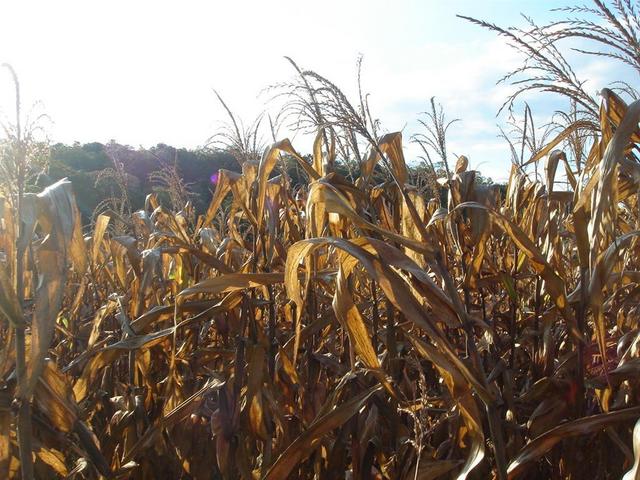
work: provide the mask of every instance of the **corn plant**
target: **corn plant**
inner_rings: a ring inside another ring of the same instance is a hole
[[[142,209],[132,213],[109,210],[99,214],[84,238],[70,182],[60,181],[38,193],[3,193],[0,267],[2,328],[0,360],[0,475],[4,478],[120,478],[269,479],[300,478],[409,479],[466,478],[640,478],[640,402],[639,259],[640,101],[627,102],[612,89],[602,89],[600,103],[574,98],[574,106],[545,137],[533,138],[532,114],[509,135],[514,157],[506,190],[482,183],[466,157],[449,158],[446,148],[447,123],[434,101],[426,135],[414,138],[444,163],[439,181],[446,203],[411,184],[412,166],[405,160],[401,132],[383,133],[362,93],[354,102],[326,77],[292,63],[298,77],[280,88],[291,98],[285,114],[316,134],[311,157],[303,157],[288,138],[276,140],[257,154],[259,124],[244,132],[229,110],[232,125],[224,137],[243,170],[211,172],[215,186],[208,210],[197,215],[184,195],[175,195],[169,208],[150,192]],[[283,166],[294,163],[307,179],[304,185],[294,187]],[[347,177],[337,173],[342,154],[355,164]]]

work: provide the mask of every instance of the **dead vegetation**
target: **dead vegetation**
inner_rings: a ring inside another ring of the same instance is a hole
[[[0,357],[0,478],[351,478],[356,479],[525,478],[640,478],[640,403],[638,399],[640,364],[639,296],[640,164],[638,160],[640,101],[628,104],[612,90],[603,89],[599,106],[572,91],[573,108],[543,143],[534,140],[530,110],[512,145],[514,160],[506,192],[479,183],[464,156],[449,164],[444,138],[449,124],[433,102],[426,134],[413,139],[423,147],[430,174],[435,174],[432,157],[444,163],[448,204],[424,197],[410,182],[400,133],[380,134],[364,94],[354,104],[328,79],[294,65],[299,79],[285,87],[290,115],[317,132],[311,162],[301,156],[287,139],[276,141],[256,159],[258,121],[247,130],[235,123],[222,136],[242,165],[242,174],[220,170],[208,212],[196,217],[178,173],[169,166],[155,178],[171,199],[172,209],[161,206],[155,193],[149,193],[144,210],[130,213],[119,204],[96,217],[91,233],[84,238],[70,183],[61,181],[34,195],[23,190],[34,162],[19,127],[6,145],[17,177],[0,201],[0,247],[5,256],[0,269],[1,352]],[[308,178],[308,186],[294,191],[282,167],[284,160],[296,162]],[[360,174],[348,179],[334,170],[346,156]],[[590,25],[574,24],[565,35],[579,35]],[[559,169],[570,187],[558,188]]]

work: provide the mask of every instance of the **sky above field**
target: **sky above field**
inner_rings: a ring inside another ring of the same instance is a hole
[[[495,114],[512,88],[495,82],[521,59],[495,35],[456,17],[456,13],[489,20],[502,26],[522,25],[521,12],[541,23],[564,16],[549,9],[577,2],[555,1],[459,0],[333,1],[314,2],[300,1],[111,1],[107,2],[6,0],[0,5],[0,62],[10,62],[19,74],[25,107],[37,101],[41,103],[35,111],[47,113],[52,120],[46,126],[50,139],[63,142],[117,141],[128,145],[148,147],[161,143],[191,148],[203,145],[227,117],[212,92],[215,87],[235,113],[248,123],[260,112],[272,108],[264,88],[292,78],[294,72],[283,56],[291,56],[302,68],[315,70],[333,81],[349,95],[356,94],[356,57],[363,54],[363,86],[370,96],[372,110],[386,131],[404,130],[407,159],[415,159],[419,151],[407,141],[420,128],[416,121],[432,96],[444,105],[447,116],[463,120],[450,129],[449,149],[452,154],[469,156],[471,166],[497,181],[508,178],[510,152],[496,125],[504,125],[507,116]],[[586,88],[594,92],[623,75],[602,59],[592,58],[577,62],[578,76],[589,81]],[[555,108],[565,107],[561,102],[535,96],[528,99],[541,124]],[[0,72],[0,109],[9,116],[14,93],[6,72]],[[303,153],[309,151],[309,139],[282,130]]]

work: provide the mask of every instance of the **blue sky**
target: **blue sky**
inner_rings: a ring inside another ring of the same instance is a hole
[[[162,142],[177,146],[195,147],[204,143],[226,117],[211,90],[216,87],[235,113],[248,121],[265,108],[266,95],[260,95],[263,87],[292,78],[293,72],[282,56],[292,56],[301,66],[317,71],[338,84],[347,94],[355,92],[355,64],[358,54],[364,55],[363,84],[370,94],[373,111],[387,131],[404,130],[407,158],[414,158],[418,151],[408,144],[408,137],[417,130],[416,120],[434,94],[444,106],[448,116],[462,119],[450,132],[450,152],[469,156],[472,168],[501,181],[509,174],[509,151],[496,126],[505,122],[495,114],[511,88],[494,83],[520,59],[493,34],[455,17],[457,13],[490,20],[502,26],[521,24],[521,11],[541,23],[563,15],[549,10],[575,1],[377,1],[182,1],[118,1],[104,2],[8,0],[0,8],[0,62],[10,62],[19,73],[26,105],[38,99],[53,122],[47,127],[52,141],[79,142],[115,140],[135,146],[150,146]],[[597,91],[611,81],[626,75],[602,59],[592,58],[578,61],[578,74],[588,80],[587,88]],[[529,100],[541,123],[562,103],[533,96]],[[0,75],[0,107],[6,111],[13,100],[7,74]],[[298,136],[291,140],[304,152],[310,140]]]

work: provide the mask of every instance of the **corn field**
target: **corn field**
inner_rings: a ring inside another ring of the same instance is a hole
[[[82,226],[70,181],[59,181],[37,193],[25,190],[28,139],[18,125],[9,166],[16,177],[0,201],[0,314],[0,478],[375,479],[640,478],[640,160],[640,100],[628,103],[612,89],[602,90],[598,105],[584,115],[571,117],[550,139],[513,163],[506,190],[481,184],[463,155],[438,180],[445,197],[428,198],[411,183],[401,132],[381,134],[362,95],[356,107],[326,78],[295,65],[300,81],[280,88],[304,127],[316,131],[312,157],[303,157],[288,139],[277,139],[263,150],[234,120],[223,136],[243,168],[241,173],[219,170],[209,210],[198,216],[190,204],[162,205],[156,194],[148,194],[144,209],[130,213],[112,210],[96,215],[90,227]],[[292,186],[283,165],[294,161],[309,183]],[[339,175],[335,165],[346,157],[352,158],[358,175]],[[435,144],[447,126],[436,118]],[[584,150],[584,159],[575,162],[575,140]]]

